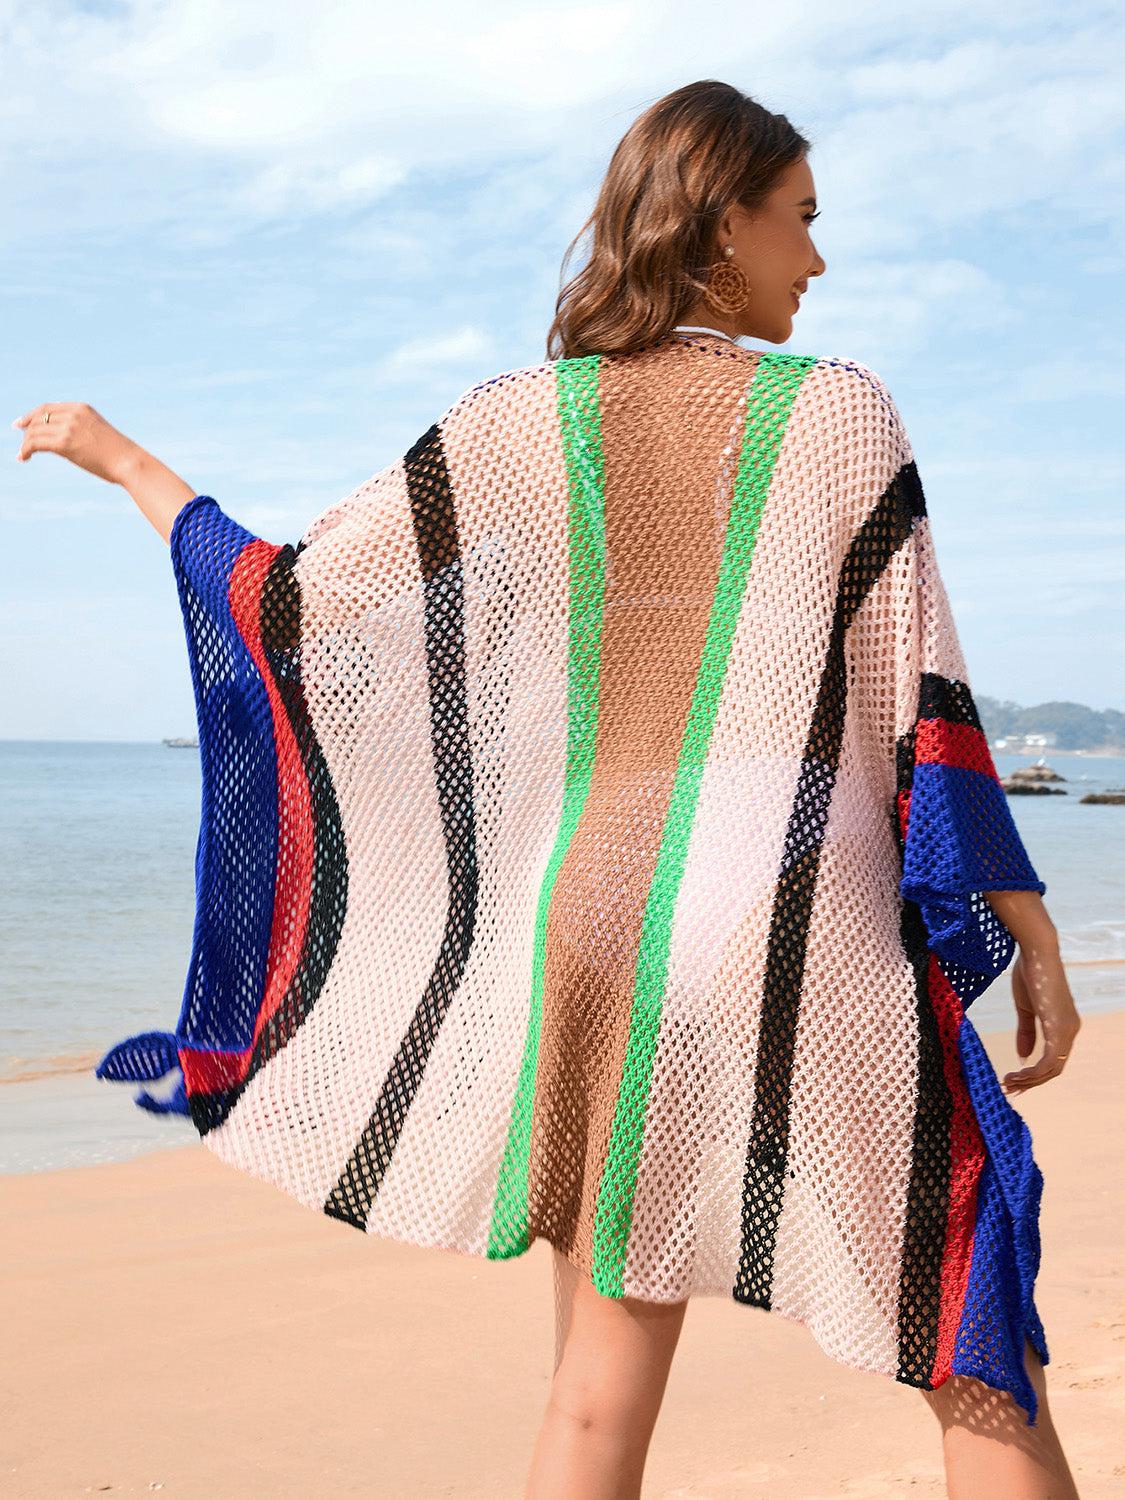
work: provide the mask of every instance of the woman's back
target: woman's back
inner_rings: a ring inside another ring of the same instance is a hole
[[[201,495],[178,515],[171,542],[197,690],[205,788],[196,940],[180,1026],[163,1044],[185,1072],[182,1100],[215,1153],[333,1216],[391,1238],[504,1259],[547,1237],[602,1294],[662,1301],[720,1294],[800,1320],[834,1358],[928,1389],[954,1371],[978,1374],[1035,1410],[1021,1356],[1024,1333],[1047,1358],[1033,1300],[1039,1179],[1025,1125],[1007,1102],[962,1010],[1011,957],[1011,943],[981,889],[1043,889],[1018,839],[980,727],[934,556],[920,483],[896,408],[880,379],[859,363],[755,351],[696,333],[625,355],[593,355],[507,371],[467,391],[406,453],[313,522],[294,549],[254,538]],[[110,1076],[147,1076],[132,1038],[102,1064]]]

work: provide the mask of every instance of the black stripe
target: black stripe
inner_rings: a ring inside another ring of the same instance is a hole
[[[929,992],[930,956],[928,934],[917,904],[903,899],[900,915],[900,942],[914,972],[918,1041],[918,1078],[912,1134],[911,1166],[899,1277],[897,1324],[897,1381],[922,1389],[933,1389],[931,1377],[937,1351],[941,1297],[941,1275],[949,1206],[953,1101],[945,1075],[942,1044],[934,1005]],[[897,802],[912,792],[918,720],[937,718],[983,730],[967,683],[922,671],[913,724],[896,742],[896,804],[893,819],[900,871],[906,855]]]
[[[392,1061],[369,1120],[324,1206],[324,1213],[364,1229],[445,1016],[460,983],[473,938],[477,913],[478,879],[473,785],[466,688],[462,561],[453,498],[438,425],[434,423],[406,454],[405,464],[424,591],[432,741],[439,806],[444,831],[449,897],[442,942],[423,995]]]
[[[732,1296],[739,1302],[770,1309],[777,1233],[788,1166],[792,1066],[810,922],[822,848],[846,721],[848,675],[845,648],[846,633],[871,588],[910,534],[918,485],[916,468],[911,461],[900,468],[852,540],[840,570],[826,653],[789,820],[771,917],[755,1068],[754,1103],[743,1184],[741,1251]]]
[[[917,714],[918,719],[940,718],[954,724],[967,725],[983,733],[983,729],[970,688],[963,680],[951,679],[932,672],[923,672],[921,678]]]
[[[301,954],[285,994],[255,1042],[245,1078],[230,1090],[189,1096],[190,1111],[201,1136],[222,1123],[258,1071],[290,1041],[312,1009],[323,988],[339,942],[348,898],[348,867],[340,813],[330,772],[312,727],[301,679],[301,606],[299,585],[293,572],[296,550],[288,544],[279,550],[263,582],[259,607],[259,623],[266,662],[291,726],[309,788],[313,849],[308,919]]]
[[[916,903],[903,901],[900,916],[900,940],[914,972],[918,1038],[918,1080],[915,1102],[910,1175],[899,1278],[897,1324],[897,1381],[923,1389],[933,1388],[930,1376],[936,1356],[941,1298],[941,1272],[949,1203],[952,1100],[945,1077],[939,1027],[928,989],[929,955],[926,930]]]

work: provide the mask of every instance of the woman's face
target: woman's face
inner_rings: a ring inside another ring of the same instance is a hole
[[[806,161],[801,160],[791,165],[760,211],[752,216],[739,206],[732,209],[720,222],[717,260],[732,260],[745,274],[751,286],[746,306],[739,312],[720,314],[707,303],[698,304],[706,313],[689,321],[709,324],[735,335],[745,335],[779,344],[791,337],[793,320],[799,306],[797,298],[804,292],[811,277],[823,274],[826,265],[812,241],[811,223],[815,215],[815,183]],[[724,251],[727,244],[733,245],[734,257],[726,258]]]

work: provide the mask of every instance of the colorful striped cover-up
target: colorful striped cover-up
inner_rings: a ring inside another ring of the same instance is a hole
[[[170,1095],[137,1094],[142,1107],[187,1113],[214,1154],[327,1215],[386,1238],[504,1260],[546,1238],[604,1295],[664,1301],[716,1294],[799,1321],[834,1360],[928,1390],[961,1373],[1007,1393],[1037,1420],[1023,1343],[1049,1358],[1034,1300],[1042,1179],[1025,1122],[1007,1100],[966,1010],[1010,961],[1015,944],[982,892],[1044,889],[1020,841],[982,729],[935,555],[922,486],[898,411],[882,379],[860,362],[753,350],[710,333],[671,334],[636,353],[574,357],[506,371],[471,387],[400,457],[314,519],[294,547],[255,537],[205,494],[184,505],[169,538],[197,707],[202,783],[192,950],[177,1029],[127,1037],[104,1056],[98,1076],[145,1083],[174,1073]]]

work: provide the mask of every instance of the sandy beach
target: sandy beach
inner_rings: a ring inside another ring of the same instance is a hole
[[[518,1498],[553,1367],[551,1252],[542,1241],[517,1261],[495,1263],[365,1236],[224,1165],[197,1143],[149,1152],[132,1160],[0,1178],[4,1254],[1,1494],[43,1500],[97,1493],[246,1500],[341,1496]],[[822,1354],[806,1328],[773,1314],[706,1297],[690,1305],[646,1473],[645,1495],[653,1500],[724,1500],[756,1496],[814,1500],[943,1497],[938,1429],[921,1395],[886,1378],[850,1371]],[[1125,1395],[1125,1295],[1119,1251],[1123,1215],[1119,1104],[1125,1057],[1125,1012],[1087,1017],[1065,1076],[1014,1101],[1031,1127],[1045,1179],[1038,1300],[1052,1357],[1047,1373],[1051,1407],[1084,1500],[1107,1500],[1125,1489],[1120,1413]],[[984,1037],[998,1071],[1017,1065],[1010,1029]]]

